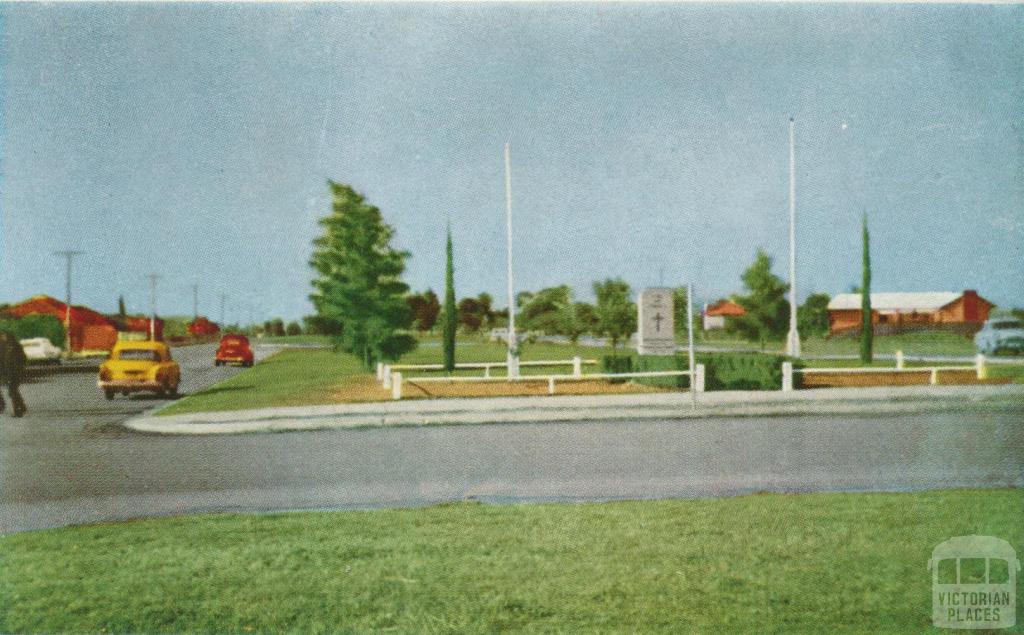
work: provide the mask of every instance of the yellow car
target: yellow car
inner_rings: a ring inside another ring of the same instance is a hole
[[[119,341],[115,345],[109,357],[100,367],[98,385],[107,399],[112,399],[115,393],[119,392],[125,395],[129,393],[142,391],[153,392],[162,397],[168,395],[173,396],[177,394],[180,378],[180,369],[178,364],[172,360],[169,348],[163,342],[151,341]]]

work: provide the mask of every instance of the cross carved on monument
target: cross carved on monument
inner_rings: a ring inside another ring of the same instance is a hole
[[[660,332],[660,322],[664,319],[660,314],[660,312],[654,316],[654,320],[656,325],[656,332]]]

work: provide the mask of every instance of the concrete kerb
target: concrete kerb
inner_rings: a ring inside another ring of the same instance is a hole
[[[363,403],[158,416],[148,413],[124,423],[125,427],[140,432],[167,434],[229,434],[374,427],[616,420],[681,419],[715,416],[767,416],[793,414],[855,414],[917,412],[936,409],[947,410],[966,400],[1024,407],[1024,384],[981,386],[909,386],[874,388],[836,388],[789,392],[773,391],[728,391],[703,393],[694,407],[689,392],[618,395],[517,397],[421,400]]]

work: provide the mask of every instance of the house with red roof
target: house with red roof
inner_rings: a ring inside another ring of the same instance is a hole
[[[746,315],[745,309],[734,301],[727,299],[722,299],[711,305],[705,304],[702,311],[703,327],[705,331],[725,328],[727,319],[738,317]]]
[[[37,295],[25,301],[7,308],[6,312],[17,317],[22,317],[33,314],[53,315],[66,325],[70,341],[70,347],[73,352],[98,352],[109,351],[117,340],[117,329],[113,321],[106,316],[83,306],[72,305],[69,310],[67,305],[61,301],[46,295]]]

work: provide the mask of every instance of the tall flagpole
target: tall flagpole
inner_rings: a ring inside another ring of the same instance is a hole
[[[515,301],[513,288],[512,265],[512,204],[510,147],[507,141],[504,147],[505,169],[506,206],[507,234],[507,275],[508,313],[509,317],[507,339],[508,346],[507,361],[507,377],[518,377],[519,373],[518,362],[518,351],[515,327]]]
[[[790,322],[786,350],[787,354],[793,357],[800,357],[800,341],[797,322],[796,283],[796,250],[795,225],[796,221],[795,208],[795,127],[794,120],[791,115],[789,128],[790,144],[790,179],[789,184],[790,206],[790,226],[789,230],[790,252],[789,288]]]

